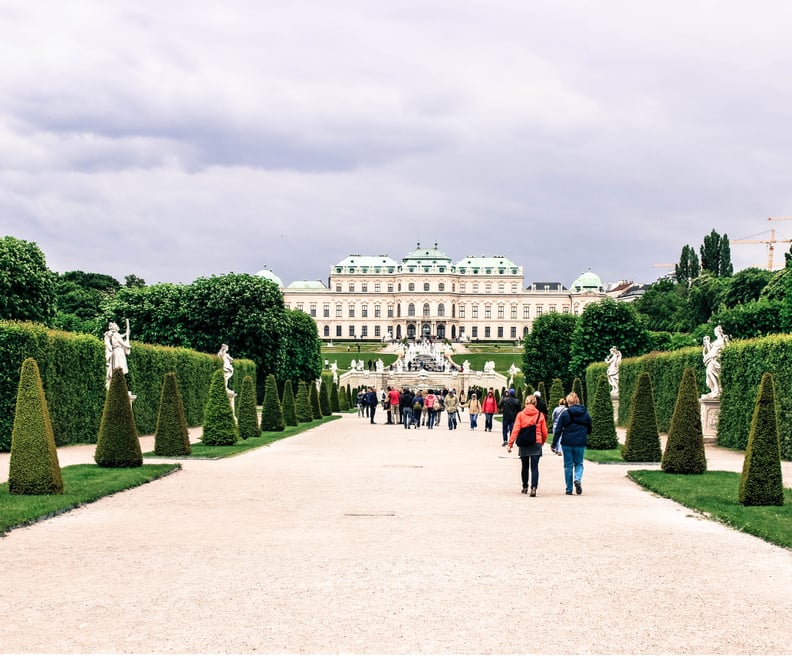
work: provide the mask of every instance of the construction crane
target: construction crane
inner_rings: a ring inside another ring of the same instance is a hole
[[[771,271],[774,269],[774,245],[777,243],[790,243],[792,240],[788,239],[776,239],[775,234],[775,229],[770,229],[770,239],[749,239],[731,240],[729,244],[747,244],[752,243],[767,244],[768,248],[768,258],[767,269]],[[769,217],[768,221],[783,220],[792,220],[792,217]]]

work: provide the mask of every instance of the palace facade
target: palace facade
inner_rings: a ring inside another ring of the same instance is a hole
[[[559,312],[580,314],[585,306],[606,296],[604,287],[598,276],[590,271],[581,275],[568,289],[558,282],[534,282],[525,288],[522,268],[503,256],[481,257],[469,256],[455,263],[435,245],[430,250],[419,245],[398,263],[387,255],[370,256],[350,255],[331,267],[327,285],[319,281],[297,281],[285,286],[277,276],[265,269],[256,274],[278,282],[287,307],[304,311],[315,319],[320,339],[324,341],[343,342],[428,338],[470,341],[520,342],[531,329],[533,321],[544,313]]]

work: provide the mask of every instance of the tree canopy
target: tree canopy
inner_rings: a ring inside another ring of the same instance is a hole
[[[35,243],[6,236],[0,239],[0,319],[50,323],[55,311],[55,289],[56,275],[48,269],[44,254]]]
[[[575,314],[554,312],[542,315],[535,320],[531,332],[525,337],[522,367],[526,384],[536,384],[540,382],[551,385],[554,378],[560,378],[564,384],[571,384],[573,377],[569,369],[571,340],[578,318]]]

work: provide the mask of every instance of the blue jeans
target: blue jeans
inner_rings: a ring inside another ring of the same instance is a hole
[[[503,442],[508,442],[510,434],[512,431],[514,424],[514,420],[507,423],[504,419],[502,422],[502,428]]]
[[[571,493],[573,489],[573,481],[581,481],[583,472],[583,464],[585,447],[571,447],[562,444],[566,490],[567,493]]]
[[[472,430],[476,429],[477,425],[477,421],[478,413],[470,413],[469,416],[470,426],[471,430]]]
[[[520,458],[521,462],[521,478],[523,488],[528,488],[530,479],[530,488],[538,488],[539,472],[539,463],[541,456],[537,455],[535,456],[524,456]]]
[[[427,428],[432,429],[434,425],[436,416],[437,413],[432,409],[428,409]]]
[[[457,425],[457,419],[456,421],[457,414],[456,410],[453,412],[447,412],[448,426],[448,430],[456,429]]]
[[[492,429],[494,413],[485,413],[485,431],[491,431]]]
[[[409,426],[412,422],[413,417],[412,416],[412,407],[406,407],[402,409],[402,422],[405,428],[409,428]]]

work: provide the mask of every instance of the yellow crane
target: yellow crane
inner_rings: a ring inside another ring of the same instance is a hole
[[[767,244],[768,248],[768,258],[767,269],[772,271],[774,268],[774,245],[777,243],[790,243],[792,240],[788,239],[776,239],[775,234],[775,229],[770,229],[770,239],[749,239],[731,240],[729,244],[747,244],[754,243]],[[788,220],[792,220],[792,217],[769,217],[767,221]]]

